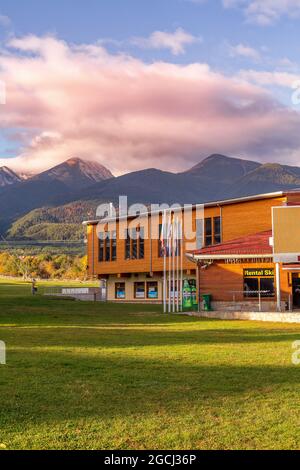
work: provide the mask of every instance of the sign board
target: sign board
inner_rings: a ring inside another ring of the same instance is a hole
[[[272,268],[248,268],[244,269],[244,277],[247,278],[254,277],[252,278],[261,277],[274,277],[274,269]]]
[[[76,294],[78,295],[83,294],[81,295],[89,294],[89,288],[63,288],[62,290],[62,294],[65,295],[71,295]]]
[[[300,261],[300,206],[281,206],[272,208],[272,219],[273,241],[273,252],[274,262],[294,263]]]

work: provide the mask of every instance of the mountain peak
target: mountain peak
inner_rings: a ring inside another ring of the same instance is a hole
[[[1,167],[0,168],[0,187],[2,188],[6,186],[14,184],[19,182],[23,180],[22,179],[21,176],[20,176],[8,167],[7,166],[3,166]]]
[[[197,164],[189,170],[185,172],[194,176],[198,176],[210,180],[219,180],[225,183],[232,183],[234,180],[242,177],[249,172],[254,170],[262,164],[253,161],[230,157],[220,154],[212,154]]]
[[[100,163],[93,161],[89,161],[76,157],[72,157],[65,161],[50,169],[45,171],[39,175],[36,176],[35,179],[44,180],[58,180],[63,183],[68,187],[74,189],[81,189],[93,185],[93,184],[113,177],[112,173]]]

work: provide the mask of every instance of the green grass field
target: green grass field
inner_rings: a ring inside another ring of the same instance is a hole
[[[205,320],[183,316],[162,315],[160,307],[155,306],[84,303],[61,300],[48,300],[40,296],[31,298],[29,285],[0,281],[0,339],[7,343],[7,365],[0,365],[0,448],[13,449],[271,449],[298,449],[300,445],[300,367],[291,364],[292,342],[300,339],[300,325],[269,324],[256,322]]]

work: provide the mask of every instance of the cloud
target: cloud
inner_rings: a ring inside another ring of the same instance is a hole
[[[300,0],[223,0],[223,4],[225,8],[242,8],[248,21],[258,24],[262,26],[270,25],[277,22],[281,17],[286,16],[290,18],[296,18],[300,16]]]
[[[170,50],[173,55],[177,55],[185,53],[185,46],[193,44],[197,42],[201,42],[202,38],[196,37],[185,31],[181,28],[177,28],[174,33],[170,33],[161,31],[156,31],[151,34],[148,38],[138,37],[132,38],[130,42],[134,45],[142,48],[149,49],[166,49]]]
[[[146,63],[127,55],[114,55],[106,51],[102,46],[93,44],[71,45],[54,37],[29,36],[11,40],[5,51],[0,54],[0,77],[7,85],[7,104],[0,107],[0,127],[5,133],[9,129],[15,132],[14,143],[18,136],[21,149],[16,159],[1,160],[0,164],[28,171],[45,169],[72,156],[76,156],[99,161],[118,174],[147,167],[157,167],[168,170],[179,170],[188,168],[209,154],[217,152],[266,161],[282,161],[298,163],[300,150],[300,118],[299,113],[280,104],[261,87],[250,83],[240,76],[230,77],[214,71],[206,64],[197,63],[182,65],[163,62]]]
[[[5,15],[0,14],[0,26],[5,27],[9,27],[11,25],[11,21],[9,17]]]
[[[262,59],[261,58],[260,52],[253,48],[249,46],[243,44],[239,44],[235,46],[233,46],[229,45],[229,55],[232,57],[241,57],[253,60],[253,61],[258,62]]]
[[[284,88],[288,88],[292,91],[294,84],[300,80],[300,74],[296,74],[287,72],[271,71],[243,70],[239,72],[239,76],[246,81],[255,83],[261,86],[278,86]]]

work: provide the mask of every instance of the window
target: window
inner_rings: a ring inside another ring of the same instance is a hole
[[[114,261],[117,259],[117,244],[116,233],[115,231],[111,233],[111,260]]]
[[[273,297],[275,296],[274,279],[275,278],[261,278],[260,281],[260,290],[262,291],[261,296],[264,297]]]
[[[113,232],[103,232],[99,234],[99,247],[98,258],[99,262],[106,262],[115,261],[117,258],[117,246],[116,233],[115,231]]]
[[[99,243],[98,260],[99,262],[103,262],[104,260],[104,233],[100,233],[99,236]]]
[[[144,228],[135,228],[130,231],[126,229],[125,236],[125,259],[127,260],[144,259]]]
[[[248,298],[251,297],[259,298],[259,290],[261,293],[261,297],[269,298],[270,297],[274,297],[275,295],[274,281],[274,277],[254,277],[248,278],[244,277],[244,297]]]
[[[111,257],[111,251],[110,240],[107,236],[105,242],[105,261],[108,262],[110,261]]]
[[[212,218],[204,218],[204,246],[210,246],[214,244],[220,244],[222,240],[221,233],[221,218],[220,216]],[[201,243],[203,239],[203,230],[201,226],[201,220],[196,220],[197,242],[197,247],[201,248]]]
[[[144,228],[140,228],[139,239],[139,259],[144,259],[145,250],[144,249]]]
[[[132,229],[131,236],[132,237],[131,244],[132,244],[131,249],[131,259],[137,259],[138,239],[138,233],[136,229]]]
[[[134,297],[137,299],[144,299],[145,297],[145,283],[143,282],[135,282],[134,285]]]
[[[126,295],[125,294],[125,282],[120,282],[115,284],[115,298],[118,299],[125,299]]]
[[[147,298],[150,299],[157,299],[158,297],[158,283],[156,282],[147,282]]]
[[[125,243],[125,259],[130,259],[131,255],[131,240],[129,232],[129,230],[126,230]]]
[[[214,244],[218,244],[221,243],[221,218],[219,217],[214,217]]]
[[[251,297],[258,297],[259,283],[259,279],[257,278],[244,278],[244,297],[248,298]]]
[[[212,219],[210,218],[205,218],[205,246],[209,246],[212,245],[213,242],[212,237]]]

